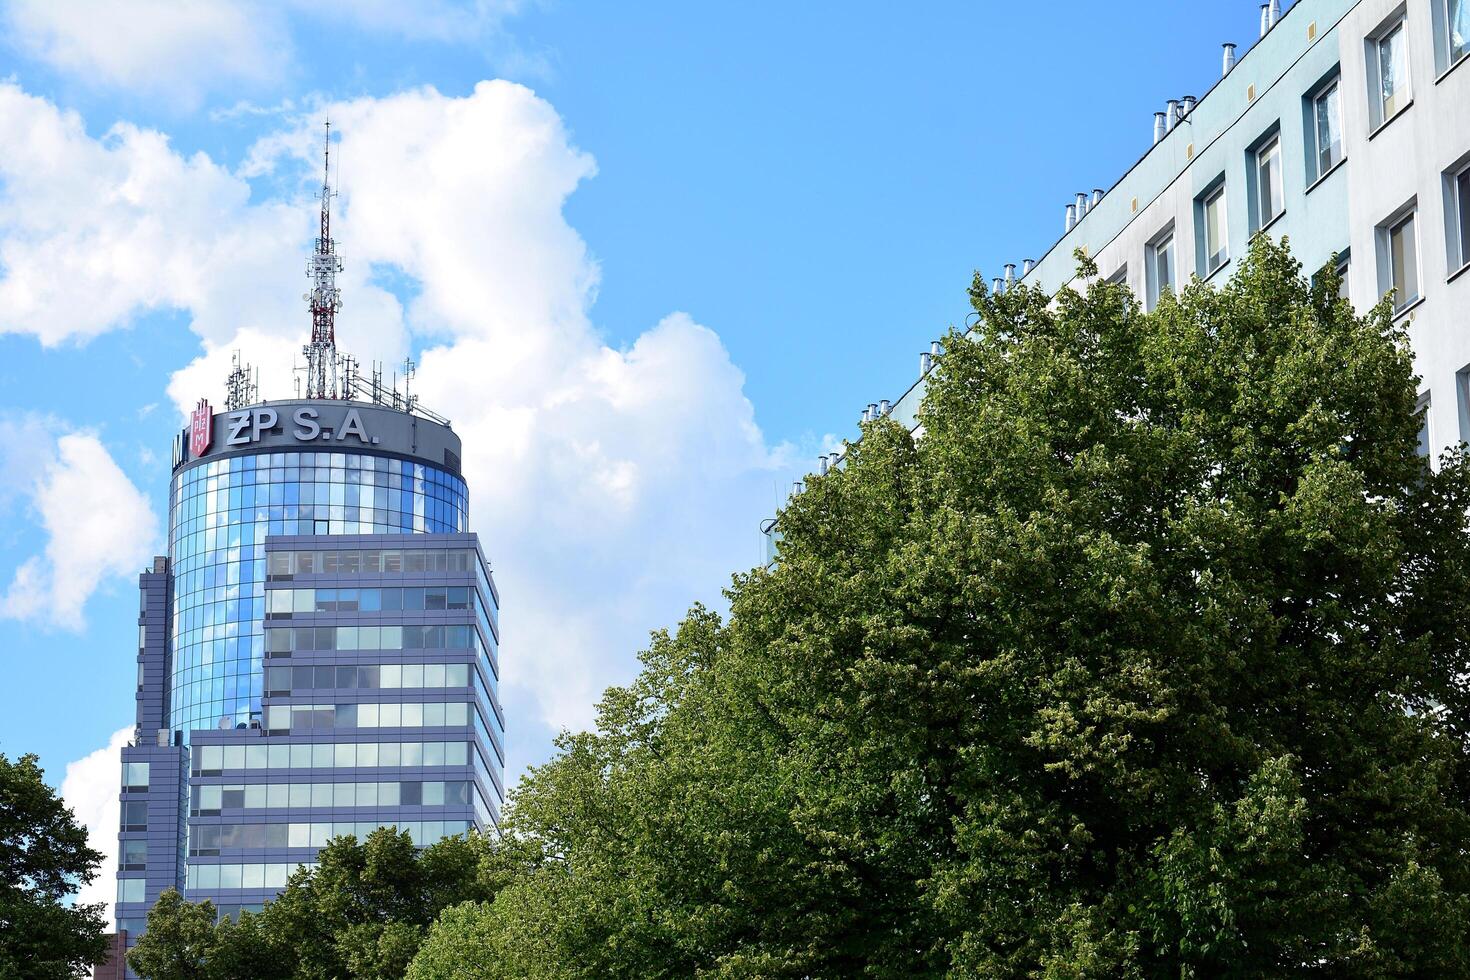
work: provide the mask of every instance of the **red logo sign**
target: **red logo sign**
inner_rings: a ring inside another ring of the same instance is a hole
[[[201,399],[191,417],[190,448],[191,455],[196,458],[200,457],[206,453],[211,441],[212,416],[211,409],[206,399]]]

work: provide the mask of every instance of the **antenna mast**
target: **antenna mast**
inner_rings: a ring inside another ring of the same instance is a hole
[[[306,397],[326,399],[350,397],[351,391],[338,391],[338,357],[335,342],[335,314],[341,307],[340,291],[335,284],[335,273],[342,271],[342,264],[336,253],[330,229],[330,202],[334,195],[330,182],[330,120],[325,123],[324,163],[319,232],[314,250],[308,259],[306,273],[313,286],[306,297],[312,319],[311,342],[302,349],[306,357]]]

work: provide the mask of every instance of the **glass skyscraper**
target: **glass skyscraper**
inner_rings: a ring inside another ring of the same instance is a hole
[[[137,721],[134,743],[124,750],[116,926],[132,940],[144,929],[147,910],[163,890],[176,887],[191,900],[211,899],[225,915],[263,904],[333,836],[396,825],[420,844],[497,824],[503,794],[504,725],[498,697],[498,594],[476,536],[470,532],[458,437],[441,421],[388,405],[333,399],[270,402],[214,415],[205,404],[175,441],[168,549],[140,579]]]

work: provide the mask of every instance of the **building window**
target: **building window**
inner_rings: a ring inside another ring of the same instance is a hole
[[[1263,229],[1278,217],[1284,211],[1284,192],[1283,188],[1280,144],[1279,137],[1273,137],[1254,151],[1255,231]]]
[[[1470,53],[1470,0],[1433,0],[1436,72],[1443,73],[1456,65]]]
[[[117,899],[118,903],[139,903],[145,900],[146,879],[140,878],[118,878],[118,884]]]
[[[143,802],[124,802],[121,808],[121,831],[143,831],[147,829],[147,804]]]
[[[1126,286],[1128,282],[1128,268],[1126,263],[1121,266],[1111,275],[1106,280],[1107,284]]]
[[[1378,228],[1380,287],[1383,293],[1393,291],[1395,312],[1401,311],[1418,300],[1420,295],[1416,208],[1412,205]]]
[[[1225,187],[1223,183],[1204,196],[1200,209],[1200,225],[1203,238],[1203,266],[1207,275],[1213,274],[1228,261],[1228,231],[1226,215]]]
[[[149,763],[124,763],[124,790],[140,790],[147,789],[149,784]]]
[[[124,840],[121,845],[120,870],[127,871],[139,871],[146,870],[147,842],[143,840]]]
[[[1407,48],[1407,35],[1404,15],[1399,15],[1368,40],[1368,60],[1370,75],[1370,110],[1375,128],[1389,120],[1409,104],[1411,96]]]
[[[1430,420],[1430,396],[1426,393],[1419,400],[1416,410],[1419,423],[1416,451],[1419,456],[1428,459],[1432,454],[1432,434]]]
[[[1312,179],[1320,179],[1340,163],[1344,156],[1341,125],[1340,90],[1339,79],[1334,78],[1311,97],[1312,171]]]
[[[1149,310],[1155,308],[1164,294],[1174,292],[1176,287],[1176,259],[1173,226],[1156,238],[1147,246],[1147,297]]]
[[[1341,300],[1351,302],[1349,285],[1350,251],[1345,249],[1337,255],[1336,270],[1339,277],[1338,296]]]
[[[1452,170],[1445,175],[1445,189],[1447,252],[1449,268],[1452,274],[1470,264],[1470,161],[1463,161],[1457,170]]]

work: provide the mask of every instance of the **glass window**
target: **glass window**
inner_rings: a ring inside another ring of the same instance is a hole
[[[1389,229],[1388,233],[1391,274],[1391,285],[1395,292],[1394,309],[1401,309],[1416,300],[1419,296],[1415,217],[1412,213]]]
[[[120,864],[121,870],[145,870],[147,857],[147,842],[143,840],[123,840],[121,847]]]
[[[1437,0],[1435,7],[1438,16],[1444,18],[1435,25],[1436,41],[1436,69],[1443,73],[1463,59],[1470,50],[1470,0]]]
[[[1284,197],[1279,139],[1272,139],[1255,153],[1256,183],[1256,230],[1263,228],[1280,215],[1284,209]]]
[[[122,803],[121,822],[121,830],[126,831],[142,831],[147,829],[147,806],[145,802],[138,801]]]
[[[1376,126],[1390,119],[1410,102],[1410,91],[1405,24],[1404,19],[1400,18],[1370,41],[1372,79],[1375,98],[1371,101]]]
[[[1316,157],[1316,176],[1320,178],[1343,160],[1343,150],[1341,130],[1341,113],[1338,81],[1334,79],[1313,98],[1313,116]]]
[[[1450,226],[1448,232],[1450,268],[1452,272],[1470,264],[1470,163],[1448,179],[1448,202],[1447,215]]]
[[[117,901],[121,903],[139,903],[145,900],[146,879],[140,878],[120,878],[118,882]]]
[[[149,763],[125,763],[124,768],[124,788],[131,790],[146,789],[149,784]]]
[[[1174,238],[1171,232],[1156,240],[1148,249],[1148,299],[1150,308],[1154,308],[1165,293],[1172,293],[1175,288],[1175,269]]]
[[[1203,209],[1204,214],[1206,268],[1211,274],[1228,261],[1228,234],[1226,226],[1225,201],[1225,190],[1223,185],[1206,198]]]

